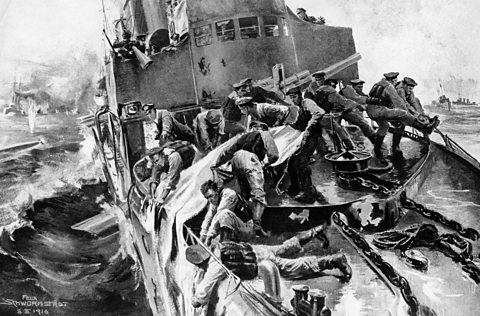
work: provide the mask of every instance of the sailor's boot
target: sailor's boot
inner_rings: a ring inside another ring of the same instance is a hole
[[[252,206],[253,220],[253,228],[256,235],[260,237],[268,237],[269,235],[268,233],[263,230],[261,224],[261,220],[264,210],[264,205],[260,203],[255,201]]]
[[[376,135],[374,134],[368,137],[368,138],[372,144],[373,145],[375,145]]]
[[[315,202],[315,193],[316,191],[312,184],[311,176],[311,172],[310,172],[306,171],[301,173],[299,179],[301,179],[300,184],[301,182],[301,185],[302,191],[294,197],[294,199],[302,203],[311,204]]]
[[[318,263],[318,267],[322,270],[330,270],[336,268],[341,271],[343,275],[341,278],[342,281],[349,281],[352,275],[352,270],[344,254],[335,254],[335,255],[327,256],[319,258]]]
[[[375,139],[374,146],[374,152],[375,156],[381,163],[385,163],[386,162],[382,149],[382,147],[385,136],[381,136],[377,135]]]
[[[438,118],[431,123],[426,124],[419,121],[418,119],[414,121],[415,122],[411,126],[418,130],[427,135],[430,135],[433,131],[433,129],[437,127],[439,123]]]
[[[403,129],[399,131],[395,130],[393,134],[392,141],[392,156],[394,156],[398,157],[403,156],[403,153],[400,148],[400,143],[403,136]]]
[[[325,225],[320,225],[305,231],[299,232],[295,235],[298,239],[301,246],[303,246],[313,239],[313,238],[317,238],[321,241],[323,242],[323,247],[327,249],[329,242],[324,232],[325,228]],[[326,242],[327,246],[324,246]]]

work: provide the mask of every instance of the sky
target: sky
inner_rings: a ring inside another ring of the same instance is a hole
[[[400,78],[407,76],[415,79],[419,84],[415,89],[415,93],[425,104],[436,98],[440,81],[448,88],[450,97],[457,98],[456,92],[461,89],[466,94],[474,94],[472,80],[469,86],[466,81],[471,79],[479,82],[478,90],[480,90],[480,44],[478,37],[480,30],[480,1],[474,0],[404,0],[400,1],[374,0],[337,0],[333,1],[315,0],[286,0],[287,5],[294,10],[300,7],[306,9],[308,16],[324,16],[328,25],[352,27],[357,50],[362,56],[359,66],[360,77],[367,82],[364,87],[369,87],[379,80],[385,72],[395,71],[400,73]],[[476,101],[480,101],[480,92],[475,92]]]
[[[304,7],[309,15],[325,17],[328,25],[352,27],[357,50],[363,56],[359,64],[360,77],[365,80],[367,89],[375,82],[379,80],[385,72],[396,71],[400,72],[400,77],[408,76],[414,78],[420,85],[414,90],[419,98],[425,103],[437,97],[438,84],[442,81],[452,95],[459,90],[464,90],[468,79],[480,82],[480,58],[476,57],[480,49],[478,35],[480,31],[480,1],[472,0],[405,0],[399,1],[381,0],[285,0],[294,11],[298,7]],[[14,75],[27,77],[30,67],[36,64],[48,64],[60,60],[79,59],[87,51],[94,51],[101,57],[102,41],[102,21],[101,0],[0,0],[0,80],[9,81]],[[480,94],[476,92],[475,96],[480,102]],[[467,95],[473,91],[465,91]]]

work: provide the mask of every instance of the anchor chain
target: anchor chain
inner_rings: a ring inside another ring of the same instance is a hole
[[[348,226],[340,217],[338,213],[334,213],[332,216],[333,221],[340,227],[345,235],[351,239],[356,246],[362,250],[363,254],[373,262],[377,268],[379,268],[393,286],[398,287],[403,298],[409,307],[409,314],[413,316],[417,315],[421,306],[413,293],[407,279],[401,275],[373,249],[371,247],[365,239],[357,232]]]
[[[480,238],[480,233],[476,229],[464,227],[461,224],[454,220],[449,219],[440,213],[431,209],[426,208],[425,206],[410,199],[405,196],[402,196],[402,202],[403,206],[407,208],[415,211],[425,217],[441,224],[455,231],[460,235],[471,240],[475,241]]]
[[[396,190],[395,189],[395,188],[390,189],[385,186],[359,176],[353,176],[348,177],[342,174],[339,174],[338,176],[340,180],[346,183],[347,183],[348,187],[352,187],[359,186],[369,189],[375,192],[380,192],[385,195],[390,196],[394,194]]]
[[[473,262],[472,249],[471,243],[462,238],[457,235],[453,234],[445,234],[441,235],[439,240],[435,242],[435,247],[445,255],[450,258],[455,262],[460,263],[464,272],[474,281],[478,284],[480,281],[480,270],[478,266]],[[461,250],[460,252],[456,251],[452,247],[452,245]]]

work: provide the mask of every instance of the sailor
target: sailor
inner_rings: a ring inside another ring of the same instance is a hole
[[[206,153],[210,152],[212,150],[221,144],[221,140],[223,135],[225,135],[225,121],[222,114],[220,110],[215,109],[211,109],[200,113],[196,116],[193,122],[193,126],[195,133],[197,137],[199,147]]]
[[[295,123],[291,124],[293,128],[304,132],[300,148],[290,159],[288,167],[291,183],[288,193],[296,200],[303,203],[312,203],[317,199],[324,202],[324,197],[317,191],[313,185],[311,177],[312,172],[309,163],[311,157],[315,150],[317,139],[321,137],[322,129],[320,123],[325,111],[318,106],[313,100],[307,98],[303,99],[301,93],[301,89],[299,86],[287,90],[287,95],[295,105],[300,107],[298,117]]]
[[[133,59],[137,57],[133,51],[133,49],[134,45],[136,47],[143,52],[145,52],[145,47],[141,42],[134,40],[131,39],[132,33],[128,30],[124,30],[121,41],[118,40],[113,43],[113,48],[119,49],[117,51],[118,55],[119,53],[123,58],[128,59]]]
[[[214,238],[220,235],[222,240],[227,236],[233,236],[240,240],[247,241],[255,237],[255,233],[253,227],[253,221],[245,209],[247,205],[235,191],[229,188],[222,188],[217,183],[212,180],[208,180],[202,184],[200,189],[204,197],[208,200],[207,213],[202,223],[200,235],[200,238],[208,247]]]
[[[328,113],[332,113],[332,115],[340,114],[340,118],[352,124],[357,126],[361,129],[365,136],[369,138],[373,142],[374,131],[365,119],[360,112],[363,108],[360,104],[343,96],[336,91],[335,88],[337,81],[333,79],[325,79],[325,72],[319,72],[312,74],[315,80],[307,89],[305,93],[305,97],[313,97],[313,100]]]
[[[258,236],[264,236],[268,235],[262,230],[261,221],[266,203],[264,187],[264,176],[263,169],[275,162],[279,156],[279,152],[274,140],[268,129],[266,124],[259,122],[252,122],[251,126],[254,130],[243,135],[221,153],[217,160],[211,168],[215,169],[227,162],[231,161],[233,175],[236,176],[240,189],[240,193],[245,201],[251,200],[254,230]]]
[[[303,250],[303,246],[315,238],[321,239],[324,248],[328,248],[328,240],[324,231],[324,226],[320,225],[309,230],[298,233],[280,245],[269,245],[253,244],[223,240],[214,251],[215,255],[219,257],[223,265],[236,275],[242,279],[251,279],[257,277],[258,265],[264,260],[270,260],[276,265],[282,277],[293,280],[300,279],[315,278],[321,276],[323,271],[337,269],[342,273],[340,280],[345,282],[351,279],[352,271],[345,254],[338,254],[323,256],[307,256],[290,259],[284,258],[297,254]],[[216,284],[227,276],[226,272],[218,262],[212,258],[205,248],[200,245],[195,245],[187,248],[186,257],[189,262],[203,268],[205,272],[201,281],[197,284],[192,303],[193,307],[198,308],[208,303],[211,294]]]
[[[354,79],[350,81],[350,85],[346,85],[339,93],[346,98],[356,102],[362,106],[343,113],[342,118],[349,122],[355,121],[357,126],[361,129],[363,133],[371,142],[373,145],[375,142],[375,132],[368,122],[365,119],[361,113],[366,110],[366,105],[369,103],[378,103],[379,100],[370,97],[363,93],[363,85],[365,81],[358,79]]]
[[[235,100],[240,97],[239,96],[241,85],[238,83],[233,84],[234,91],[230,93],[226,100],[224,102],[222,106],[222,111],[225,121],[225,131],[230,138],[238,134],[244,133],[246,131],[246,127],[242,124],[243,118],[242,113],[238,106],[235,104]]]
[[[325,24],[325,18],[320,16],[319,18],[316,18],[312,16],[308,16],[306,13],[306,10],[303,8],[297,8],[296,13],[299,18],[307,22],[323,25]]]
[[[375,155],[382,163],[386,163],[382,149],[383,141],[388,131],[389,125],[389,121],[397,122],[400,129],[395,131],[393,135],[392,145],[392,149],[400,150],[398,148],[403,132],[401,127],[406,125],[411,126],[427,134],[431,134],[433,130],[439,123],[438,118],[434,118],[431,122],[425,122],[418,119],[407,111],[405,104],[402,99],[395,90],[394,85],[398,76],[398,72],[385,73],[383,78],[373,86],[369,94],[370,97],[380,100],[379,104],[367,104],[367,114],[372,120],[376,121],[379,127],[376,133],[376,137],[374,147],[374,151]],[[402,131],[401,135],[399,131]]]
[[[407,106],[407,110],[412,114],[416,116],[420,114],[424,114],[424,111],[419,101],[415,96],[413,89],[417,84],[414,79],[408,77],[404,77],[402,81],[396,83],[395,87],[397,92]]]
[[[149,183],[150,197],[153,201],[155,205],[162,205],[165,201],[171,191],[175,189],[179,181],[181,171],[191,166],[195,155],[195,149],[189,142],[181,141],[167,142],[164,146],[152,149],[147,152],[147,157],[149,164],[153,167]]]
[[[258,121],[262,122],[266,124],[270,127],[274,127],[284,125],[285,122],[290,115],[290,111],[289,107],[283,105],[264,103],[259,103],[253,102],[252,97],[242,97],[238,99],[237,98],[236,103],[244,114],[250,115],[252,119]]]
[[[162,110],[155,109],[153,104],[147,104],[142,108],[147,114],[150,119],[157,125],[157,130],[158,134],[156,138],[159,140],[160,144],[164,144],[165,142],[179,140],[186,141],[196,145],[196,140],[195,135],[191,129],[186,125],[181,123],[174,118],[172,114],[168,110],[160,109]]]
[[[238,92],[239,96],[244,97],[251,97],[253,102],[260,103],[277,103],[282,105],[289,106],[290,104],[278,96],[275,92],[266,90],[261,87],[257,86],[253,86],[253,80],[250,78],[245,78],[240,81],[236,86],[238,87]]]
[[[324,129],[333,133],[331,137],[333,142],[337,148],[339,150],[344,147],[348,150],[352,150],[356,148],[350,136],[343,126],[341,126],[336,114],[329,114],[334,107],[330,107],[330,104],[323,102],[318,98],[319,94],[316,93],[320,86],[324,85],[325,77],[325,73],[320,71],[312,74],[312,81],[304,92],[304,98],[314,100],[318,106],[320,106],[327,114],[322,117],[321,121],[321,125]],[[326,142],[323,136],[318,138],[319,146],[318,152],[325,154],[326,143]]]

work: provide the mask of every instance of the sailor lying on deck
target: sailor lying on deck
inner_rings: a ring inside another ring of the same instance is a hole
[[[351,277],[352,271],[344,254],[336,254],[328,256],[308,256],[291,259],[283,258],[285,256],[289,256],[299,253],[303,246],[315,238],[322,239],[324,247],[328,245],[328,240],[324,234],[324,226],[322,225],[306,231],[300,232],[280,245],[260,245],[234,242],[226,239],[221,242],[214,252],[221,260],[223,265],[243,280],[256,278],[258,270],[258,266],[262,260],[271,260],[278,268],[281,276],[288,279],[302,279],[319,277],[324,270],[338,269],[342,272],[341,281],[348,281]],[[217,283],[228,275],[220,264],[212,258],[206,250],[200,245],[195,245],[187,248],[186,257],[188,261],[198,266],[203,277],[196,286],[192,304],[196,309],[208,303],[211,294]]]

